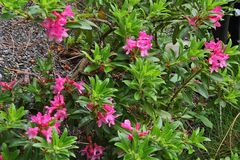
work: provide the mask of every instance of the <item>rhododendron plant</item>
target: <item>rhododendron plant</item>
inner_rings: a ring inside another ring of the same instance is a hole
[[[128,130],[128,131],[133,132],[134,129],[131,125],[131,124],[130,120],[126,119],[122,124],[121,122],[121,127]],[[142,131],[141,133],[140,128],[140,123],[137,122],[135,128],[137,132],[139,137],[141,137],[146,135],[150,132],[146,131]],[[133,139],[133,134],[131,133],[132,134],[128,134],[128,139],[131,140]]]
[[[222,11],[222,7],[221,6],[217,6],[212,10],[210,10],[211,15],[208,16],[211,21],[213,22],[215,27],[221,27],[221,25],[219,21],[221,20],[224,15],[221,11]]]
[[[238,122],[240,113],[240,93],[239,88],[240,74],[239,59],[238,33],[234,34],[234,28],[239,28],[240,24],[232,25],[236,17],[232,17],[233,6],[239,7],[239,2],[231,0],[196,0],[192,1],[182,0],[87,0],[9,0],[0,0],[0,21],[4,24],[0,28],[1,35],[0,44],[4,40],[9,40],[8,33],[4,33],[6,26],[11,34],[10,39],[11,43],[0,56],[0,159],[11,160],[109,160],[158,160],[201,159],[239,159],[236,154],[240,135]],[[17,26],[21,26],[23,21],[27,26],[23,30],[34,25],[27,38],[19,39],[19,34],[12,32],[13,27],[9,27],[12,21],[1,21],[5,18],[9,18],[17,16]],[[30,58],[31,66],[25,71],[27,64],[22,65],[9,63],[13,54],[18,55],[19,49],[24,56]],[[37,31],[38,27],[45,30],[48,38],[51,42],[35,44],[31,39],[36,37],[47,38]],[[42,47],[38,50],[41,57],[35,63],[32,47]],[[220,33],[229,32],[231,36],[224,36]],[[16,46],[22,44],[23,48]],[[3,42],[4,46],[8,44]]]
[[[92,140],[90,136],[88,138],[89,144],[86,145],[81,151],[82,154],[87,156],[87,160],[100,160],[100,159],[103,155],[104,147],[97,145],[96,143],[92,144]]]
[[[62,13],[59,13],[55,11],[52,12],[52,14],[56,16],[56,19],[46,18],[43,22],[42,26],[47,29],[47,34],[50,40],[56,40],[57,42],[61,42],[63,39],[64,38],[68,37],[67,31],[69,30],[63,27],[67,22],[67,17],[71,17],[72,18],[74,17],[74,13],[72,12],[71,7],[69,4]]]
[[[113,106],[106,104],[105,105],[104,103],[103,108],[105,112],[105,114],[101,113],[103,112],[98,112],[97,114],[98,118],[97,123],[99,128],[100,127],[102,126],[102,123],[108,124],[109,127],[111,127],[111,125],[115,125],[115,120],[119,115],[114,113],[116,112],[116,111]],[[113,115],[114,114],[116,115]]]
[[[66,80],[67,79],[60,77],[62,76],[57,75],[59,76],[55,79],[55,85],[53,93],[56,94],[61,94],[61,92],[64,88],[64,84]]]
[[[5,82],[1,82],[0,80],[0,86],[2,91],[9,90],[11,91],[13,86],[15,85],[16,81],[16,80],[13,81],[9,83]]]
[[[148,56],[148,50],[151,49],[152,45],[151,40],[152,40],[152,36],[151,35],[147,35],[146,32],[142,31],[140,33],[139,31],[139,36],[137,40],[137,46],[140,50],[141,56],[143,57]]]
[[[127,54],[131,53],[133,49],[138,48],[140,51],[142,57],[148,56],[148,50],[150,50],[152,46],[151,39],[152,41],[152,36],[147,34],[145,31],[141,31],[140,33],[139,31],[139,36],[137,40],[136,41],[130,38],[127,39],[126,44],[127,45],[123,46],[123,49],[127,51],[126,54]]]
[[[39,113],[35,116],[32,116],[31,119],[31,121],[35,123],[37,126],[38,127],[30,128],[28,129],[27,133],[29,137],[30,140],[40,133],[45,136],[45,137],[50,144],[51,140],[52,134],[52,129],[53,127],[58,130],[60,130],[57,128],[61,125],[60,124],[59,122],[54,122],[54,118],[47,114],[42,115],[42,113],[41,112],[37,112]]]
[[[188,21],[189,25],[196,27],[197,25],[197,20],[200,18],[197,16],[192,17],[186,16],[186,18]]]
[[[214,27],[221,27],[221,25],[219,21],[223,19],[224,13],[222,11],[222,7],[220,6],[216,6],[215,8],[209,11],[208,12],[206,17],[204,14],[204,17],[199,17],[199,15],[194,16],[190,17],[192,16],[185,16],[185,17],[188,21],[189,25],[194,26],[192,27],[197,27],[198,25],[202,25],[202,21],[208,20],[212,23]]]
[[[128,54],[132,52],[132,50],[136,48],[137,46],[137,42],[136,41],[131,39],[132,38],[128,38],[126,41],[126,45],[122,47],[124,48],[123,49],[127,51],[126,54]]]
[[[227,66],[226,60],[229,59],[229,55],[224,53],[224,49],[222,41],[215,42],[213,41],[209,41],[211,42],[206,42],[205,44],[205,48],[210,50],[211,52],[211,54],[209,60],[208,60],[210,65],[212,66],[210,68],[212,73],[213,72],[216,71],[217,73],[219,68],[223,68]]]
[[[29,137],[29,139],[31,139],[37,136],[39,128],[37,127],[33,127],[35,128],[28,128],[27,133]]]
[[[65,87],[64,86],[65,84],[69,84],[74,86],[74,88],[75,86],[81,95],[82,93],[82,92],[84,89],[83,84],[84,86],[84,82],[80,81],[82,82],[75,82],[75,81],[68,78],[69,77],[64,78],[58,75],[58,76],[55,80],[55,84],[53,92],[55,94],[61,94],[62,90],[64,90]]]

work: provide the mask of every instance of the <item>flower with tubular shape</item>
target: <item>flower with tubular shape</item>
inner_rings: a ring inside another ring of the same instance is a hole
[[[66,80],[66,79],[61,77],[61,76],[58,75],[58,78],[55,78],[55,85],[53,93],[56,94],[60,94],[61,92],[64,88],[64,84]]]
[[[9,83],[4,82],[0,82],[0,86],[3,87],[1,89],[2,91],[9,90],[10,90],[11,92],[12,88],[16,82],[15,80]]]
[[[99,159],[103,156],[103,152],[105,148],[96,144],[95,142],[93,146],[92,144],[92,140],[90,136],[88,138],[89,144],[86,145],[81,151],[82,155],[86,155],[87,156],[87,160],[101,160]]]
[[[126,54],[129,54],[133,49],[138,48],[140,51],[142,57],[148,56],[148,50],[151,49],[152,45],[151,40],[152,40],[152,36],[151,35],[147,35],[145,31],[141,31],[140,33],[139,31],[139,36],[137,40],[138,41],[132,40],[134,39],[128,38],[126,41],[126,45],[124,46],[123,47],[124,50],[126,50]]]
[[[221,27],[221,25],[219,21],[220,19],[221,21],[221,18],[225,15],[220,11],[222,10],[221,6],[217,6],[212,10],[210,10],[210,11],[212,15],[209,15],[208,18],[213,22],[215,27]]]
[[[35,137],[40,133],[45,136],[46,139],[48,143],[51,143],[52,131],[53,127],[55,127],[59,134],[60,130],[59,129],[60,124],[59,122],[55,122],[54,120],[55,119],[48,114],[41,115],[43,114],[41,112],[37,112],[39,113],[35,116],[32,116],[31,119],[31,121],[37,124],[37,127],[32,128],[28,128],[27,135],[28,133],[29,139],[31,139]],[[51,122],[54,122],[53,126],[51,123]]]
[[[116,111],[113,106],[106,104],[105,105],[104,103],[103,108],[105,112],[105,114],[101,113],[103,112],[98,112],[97,114],[98,118],[97,116],[98,120],[97,121],[98,127],[101,127],[102,125],[102,123],[107,124],[108,124],[109,127],[111,127],[111,125],[115,125],[115,119],[120,116],[118,114],[114,115],[113,115]]]
[[[196,27],[197,25],[197,20],[200,18],[197,16],[191,17],[187,16],[185,17],[188,21],[189,25]]]
[[[28,128],[27,133],[29,137],[29,139],[31,139],[37,136],[39,128],[37,127],[33,127],[35,128]]]
[[[206,42],[205,45],[205,49],[209,49],[211,52],[211,53],[210,57],[208,61],[211,66],[210,68],[211,72],[211,73],[215,71],[216,71],[217,73],[219,68],[223,68],[227,66],[226,60],[229,59],[229,55],[224,53],[224,49],[222,45],[222,41],[219,40],[216,44],[214,41]]]
[[[133,49],[137,47],[137,42],[136,41],[131,39],[132,38],[128,38],[126,41],[126,45],[122,47],[124,48],[123,49],[127,51],[126,54],[127,54],[131,53]]]
[[[148,56],[148,50],[151,49],[152,45],[151,40],[152,40],[152,36],[151,35],[147,35],[146,32],[142,31],[139,33],[139,36],[137,40],[137,46],[140,50],[142,58],[143,57]]]
[[[121,122],[121,127],[130,131],[133,132],[133,126],[132,128],[130,120],[126,119],[122,124]],[[144,132],[139,131],[140,127],[140,123],[136,123],[136,124],[135,128],[137,132],[139,137],[141,137],[146,135],[149,133],[146,131],[142,131]],[[128,134],[128,139],[131,140],[133,139],[133,134],[131,133],[132,134]]]
[[[74,13],[72,12],[71,7],[69,4],[62,13],[59,13],[55,11],[52,12],[53,15],[55,15],[56,19],[47,18],[43,21],[42,26],[47,29],[47,34],[50,40],[56,40],[57,42],[61,42],[63,39],[64,38],[68,37],[67,31],[69,30],[63,27],[67,22],[67,17],[71,17],[72,18],[74,17]]]

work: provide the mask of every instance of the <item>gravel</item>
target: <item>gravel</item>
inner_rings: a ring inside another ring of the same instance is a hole
[[[49,43],[43,29],[40,28],[39,25],[35,24],[30,21],[19,19],[14,19],[9,21],[3,20],[0,21],[0,73],[3,77],[5,71],[11,69],[15,69],[27,71],[32,71],[37,58],[45,57],[49,48]],[[16,78],[14,74],[10,72],[10,75]]]
[[[44,30],[39,24],[36,24],[31,21],[26,20],[22,19],[14,19],[12,20],[0,20],[0,81],[8,81],[14,79],[19,79],[23,78],[23,74],[16,74],[16,70],[30,73],[34,72],[33,68],[34,68],[38,59],[42,58],[47,57],[48,52],[53,53],[54,57],[53,56],[54,64],[54,71],[56,74],[67,75],[69,71],[62,67],[68,65],[72,67],[70,68],[74,68],[74,64],[69,64],[69,61],[62,61],[62,59],[66,59],[66,57],[62,56],[59,51],[59,47],[65,50],[65,47],[61,44],[57,44],[53,42],[49,42]]]

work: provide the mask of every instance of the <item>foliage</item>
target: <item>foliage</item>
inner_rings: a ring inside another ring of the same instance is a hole
[[[238,118],[240,94],[239,89],[240,71],[239,46],[233,46],[230,36],[227,43],[216,39],[211,31],[220,27],[222,18],[232,10],[233,0],[153,0],[146,1],[142,0],[84,0],[80,1],[70,0],[17,0],[0,0],[2,20],[16,17],[31,20],[46,30],[46,34],[50,40],[55,40],[63,46],[69,54],[68,60],[74,63],[79,62],[70,75],[65,77],[55,72],[53,63],[54,55],[50,50],[47,58],[37,60],[33,76],[28,84],[21,84],[19,80],[8,82],[0,82],[0,159],[8,160],[41,159],[57,159],[61,160],[76,159],[110,159],[141,160],[168,159],[172,160],[189,159],[239,159],[239,149],[240,127]],[[71,57],[72,51],[80,54],[75,57]],[[83,59],[87,62],[82,65]]]

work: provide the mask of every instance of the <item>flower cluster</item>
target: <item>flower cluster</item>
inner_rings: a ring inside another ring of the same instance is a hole
[[[68,77],[64,78],[60,76],[58,76],[55,80],[55,84],[53,92],[55,94],[54,99],[50,102],[51,106],[47,106],[45,107],[47,111],[43,116],[40,112],[36,116],[32,116],[30,121],[38,125],[37,126],[37,127],[32,128],[28,128],[28,129],[27,133],[30,139],[34,138],[35,137],[40,133],[45,136],[48,142],[50,143],[51,142],[52,130],[54,126],[58,132],[60,132],[58,128],[60,126],[60,122],[67,118],[67,110],[65,105],[64,96],[60,93],[65,89],[64,84],[66,83],[75,86],[80,93],[84,90],[83,83],[83,82],[78,83],[74,81],[69,79]]]
[[[63,38],[68,36],[67,31],[69,30],[63,27],[67,22],[67,17],[71,17],[72,18],[74,17],[74,13],[72,12],[71,7],[69,4],[62,13],[59,13],[55,11],[52,12],[53,15],[55,15],[56,19],[52,19],[48,17],[44,20],[42,26],[47,29],[47,34],[50,40],[57,40],[55,41],[60,42],[64,39]]]
[[[81,81],[82,82],[76,82],[72,80],[67,77],[65,78],[60,77],[62,76],[58,76],[55,80],[55,85],[53,93],[58,95],[61,94],[62,90],[66,89],[65,88],[64,86],[65,84],[74,86],[74,88],[75,86],[81,95],[82,93],[82,92],[84,89],[83,84],[85,83]]]
[[[0,86],[2,91],[9,90],[11,91],[13,86],[15,85],[16,81],[15,80],[9,83],[5,82],[0,82]]]
[[[217,6],[212,10],[209,12],[213,15],[209,15],[208,18],[211,19],[209,20],[213,22],[215,27],[221,27],[221,26],[220,22],[219,22],[224,15],[221,11],[222,10],[221,6]]]
[[[103,152],[105,148],[101,146],[100,146],[95,143],[92,146],[92,140],[90,136],[88,138],[89,144],[86,145],[85,148],[84,147],[81,151],[82,155],[86,155],[87,156],[87,160],[98,160],[103,156]]]
[[[115,119],[119,116],[118,114],[114,115],[113,114],[117,111],[113,108],[115,107],[108,104],[104,104],[103,107],[104,112],[105,110],[105,114],[101,113],[103,112],[98,112],[97,114],[98,118],[97,123],[99,128],[100,127],[102,126],[102,123],[107,124],[108,124],[109,127],[111,127],[111,125],[115,125]]]
[[[131,125],[131,124],[130,120],[126,119],[122,124],[121,122],[121,127],[128,130],[132,132],[132,133],[128,134],[128,139],[131,140],[132,140],[133,136],[133,133],[132,135],[134,129],[133,128]],[[140,124],[138,123],[137,122],[135,128],[137,132],[139,137],[140,137],[144,136],[148,134],[148,132],[146,131],[141,132],[139,129],[140,129]]]
[[[191,17],[187,16],[185,17],[188,21],[189,25],[190,25],[194,27],[198,26],[197,25],[197,22],[199,18],[198,16]]]
[[[49,106],[44,107],[47,109],[47,113],[51,115],[54,113],[54,115],[53,116],[57,119],[55,120],[60,120],[62,121],[67,118],[67,110],[65,106],[64,97],[65,96],[61,95],[62,90],[64,90],[65,89],[64,84],[71,85],[75,86],[81,95],[84,89],[83,84],[84,84],[83,82],[79,82],[79,83],[72,80],[67,77],[65,78],[60,77],[62,76],[58,76],[55,80],[55,86],[53,92],[55,94],[54,99],[50,102],[51,104],[50,108]]]
[[[221,11],[222,11],[222,10],[221,6],[216,6],[216,7],[208,12],[210,12],[210,16],[209,14],[206,19],[210,20],[216,28],[217,27],[221,27],[221,26],[220,22],[219,22],[224,15]],[[187,16],[185,17],[188,21],[189,25],[196,27],[197,25],[197,20],[198,22],[200,18],[197,16],[191,17]],[[203,19],[205,19],[204,17]]]
[[[229,55],[224,53],[224,50],[222,41],[214,42],[213,40],[209,42],[206,42],[205,45],[205,49],[209,49],[211,52],[211,53],[210,57],[208,61],[211,66],[211,68],[210,66],[211,72],[216,71],[217,73],[219,68],[223,68],[227,66],[226,60],[229,58]]]
[[[123,46],[123,49],[126,50],[126,54],[128,54],[132,52],[132,50],[138,48],[140,51],[142,57],[148,56],[148,50],[151,49],[152,45],[151,40],[152,40],[152,36],[147,34],[145,33],[147,32],[142,31],[140,33],[139,31],[139,36],[137,40],[137,41],[130,38],[127,39],[126,44],[127,45]]]
[[[62,121],[67,118],[67,111],[65,107],[64,97],[61,95],[56,95],[55,97],[54,95],[54,100],[53,100],[50,102],[51,104],[50,108],[49,106],[44,107],[47,109],[47,113],[51,115],[51,114],[55,112],[54,116],[56,119],[57,120],[62,120]]]
[[[30,139],[34,138],[36,136],[40,133],[45,136],[46,140],[50,143],[51,141],[52,133],[52,129],[54,128],[59,132],[58,126],[59,128],[60,124],[60,123],[55,121],[53,117],[52,117],[48,114],[44,114],[43,116],[41,112],[37,112],[39,113],[35,116],[31,116],[31,122],[36,123],[37,125],[37,127],[31,128],[28,129],[27,133]]]

